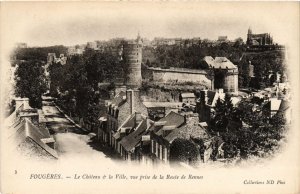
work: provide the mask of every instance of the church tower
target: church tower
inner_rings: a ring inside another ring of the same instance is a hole
[[[247,45],[250,45],[252,41],[251,42],[252,35],[252,31],[250,26],[249,25],[247,36],[247,43],[246,41]]]

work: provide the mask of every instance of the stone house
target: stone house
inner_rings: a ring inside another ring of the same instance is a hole
[[[196,97],[194,93],[181,93],[179,97],[181,103],[182,102],[186,104],[188,104],[195,105],[196,103]]]
[[[270,98],[268,102],[267,101],[263,107],[263,110],[264,114],[269,115],[267,116],[272,117],[277,114],[285,116],[286,120],[287,118],[287,123],[290,123],[291,115],[291,109],[288,101],[280,99],[274,98]]]
[[[205,129],[200,126],[199,123],[198,117],[189,116],[183,116],[179,114],[174,112],[170,112],[166,117],[154,123],[150,130],[151,130],[151,150],[152,156],[155,162],[169,163],[170,157],[170,152],[171,146],[174,140],[178,138],[190,140],[194,143],[192,139],[207,139],[208,135]],[[199,160],[201,155],[198,155]]]
[[[143,117],[141,123],[140,121],[137,127],[133,129],[133,131],[126,136],[121,139],[118,145],[118,150],[122,157],[126,160],[130,161],[134,160],[143,162],[144,163],[150,163],[146,161],[149,160],[147,156],[149,152],[150,144],[150,137],[149,130],[150,126],[154,123],[152,121],[145,117]]]
[[[148,111],[148,115],[150,119],[156,121],[166,116],[169,112],[173,111],[174,112],[178,112],[182,107],[182,103],[180,102],[151,102],[147,101],[149,102],[143,102],[143,103],[146,107]]]
[[[140,98],[139,90],[126,90],[126,92],[120,91],[112,100],[112,101],[107,104],[107,112],[106,116],[99,119],[100,125],[98,132],[98,139],[115,149],[119,153],[122,155],[124,150],[121,145],[120,142],[123,138],[131,133],[137,129],[142,122],[147,116],[147,109],[142,102]]]
[[[16,101],[16,109],[9,117],[5,119],[5,124],[8,129],[8,131],[5,135],[13,150],[16,150],[23,155],[31,157],[37,157],[41,159],[57,159],[58,155],[55,149],[55,141],[53,137],[50,133],[46,126],[46,120],[43,114],[42,110],[37,110],[30,107],[28,103],[29,99],[27,98],[17,98]]]

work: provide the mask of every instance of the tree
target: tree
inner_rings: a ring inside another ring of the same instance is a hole
[[[286,122],[283,114],[275,114],[273,117],[269,118],[269,116],[261,111],[262,107],[260,106],[253,108],[258,105],[254,105],[250,102],[242,101],[237,108],[239,113],[239,119],[246,123],[249,126],[244,126],[239,128],[235,131],[231,131],[237,138],[236,144],[234,144],[239,151],[242,158],[246,158],[251,155],[260,156],[263,152],[263,155],[274,151],[279,146],[278,142],[284,137],[283,135],[286,129],[285,126]]]
[[[100,106],[98,104],[94,103],[90,104],[88,104],[88,110],[87,114],[86,119],[91,126],[91,130],[95,129],[98,123],[99,116],[101,109],[100,111]]]
[[[63,65],[62,67],[61,63],[51,63],[48,68],[50,80],[50,95],[57,98],[58,94],[59,89],[60,91],[61,83],[64,78]]]
[[[57,57],[58,56],[61,54],[66,54],[67,52],[67,47],[60,45],[56,46],[44,47],[37,47],[23,48],[19,48],[14,51],[14,55],[17,60],[24,60],[29,61],[34,60],[43,61],[45,62],[47,58],[48,53],[55,53]]]
[[[225,94],[225,97],[223,103],[220,98],[217,100],[215,108],[215,117],[211,120],[211,124],[212,130],[214,133],[224,132],[227,130],[227,126],[229,122],[230,117],[233,111],[234,111],[232,102],[231,101],[231,97],[227,94]]]
[[[198,145],[199,149],[200,158],[204,163],[204,159],[205,151],[206,147],[204,143],[204,140],[200,138],[191,138],[193,142],[194,142]]]
[[[170,146],[170,161],[176,161],[187,162],[192,163],[197,161],[199,154],[199,150],[198,150],[196,145],[190,140],[179,138],[178,138],[174,140]]]
[[[20,97],[25,97],[29,98],[29,105],[33,108],[41,108],[42,106],[42,94],[46,92],[46,82],[44,72],[43,64],[39,61],[34,60],[36,61],[28,61],[20,63],[16,70],[15,74],[16,88],[16,95]]]
[[[148,58],[146,61],[146,65],[147,67],[151,67],[151,64]]]
[[[242,45],[244,44],[243,39],[240,37],[236,39],[235,38],[234,45],[233,47],[238,48]]]
[[[270,118],[268,114],[266,114],[262,111],[264,104],[254,104],[253,102],[243,101],[240,102],[237,108],[233,107],[229,96],[225,96],[223,103],[219,98],[216,105],[216,115],[212,122],[211,129],[214,134],[219,134],[222,138],[224,142],[223,148],[224,150],[224,158],[230,158],[237,157],[246,158],[251,155],[258,156],[263,156],[274,151],[279,145],[279,141],[284,137],[284,133],[286,129],[285,125],[286,123],[283,113],[278,113]],[[229,122],[239,122],[242,124],[235,127],[230,127]]]
[[[239,151],[237,147],[238,138],[236,134],[232,132],[227,132],[222,134],[222,137],[224,141],[223,150],[224,148],[224,157],[227,158],[233,158],[237,156],[239,152]]]
[[[58,96],[58,102],[64,107],[65,111],[74,116],[82,118],[86,122],[90,124],[92,128],[96,126],[100,111],[99,108],[99,100],[100,98],[108,95],[110,90],[114,89],[114,83],[118,77],[123,77],[124,72],[127,67],[121,59],[112,51],[108,49],[100,52],[88,48],[82,55],[75,55],[70,57],[65,65],[63,66],[56,64],[50,66],[50,76],[53,90],[52,95],[59,89],[60,93]],[[100,87],[98,84],[102,82],[108,82],[108,81],[112,83],[107,87]],[[63,78],[59,80],[59,75]]]

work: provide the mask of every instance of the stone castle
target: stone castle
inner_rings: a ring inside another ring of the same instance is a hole
[[[211,56],[207,56],[202,59],[206,64],[208,68],[205,70],[194,69],[178,68],[163,69],[159,68],[154,68],[148,67],[148,69],[151,73],[151,80],[155,83],[162,83],[166,84],[170,83],[177,84],[192,84],[204,86],[207,89],[211,90],[220,89],[224,89],[224,92],[228,92],[234,94],[238,94],[238,70],[237,66],[233,64],[230,60],[225,57],[218,57],[212,58]],[[122,54],[125,65],[128,67],[125,73],[123,90],[130,89],[137,89],[141,87],[142,83],[142,74],[141,70],[142,60],[142,49],[143,45],[140,36],[138,35],[137,39],[124,41],[122,47]],[[121,86],[117,87],[121,89]]]

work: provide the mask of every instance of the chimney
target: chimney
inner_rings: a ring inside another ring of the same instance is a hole
[[[23,111],[19,113],[19,117],[22,118],[26,118],[30,120],[35,126],[39,126],[39,116],[37,112],[33,111],[29,110],[31,111]]]
[[[136,124],[140,123],[142,121],[142,117],[141,113],[135,112]]]
[[[223,88],[219,88],[218,91],[219,94],[223,94],[224,93],[224,89]]]
[[[132,113],[136,112],[136,107],[137,101],[139,97],[139,90],[135,90],[129,89],[131,90],[127,90],[126,93],[126,99],[129,104],[130,108],[130,114],[134,114]]]
[[[38,121],[39,127],[46,129],[44,128],[46,128],[46,124],[47,120],[45,119],[45,115],[44,115],[42,110],[40,109],[39,108],[37,112],[38,114]]]
[[[133,114],[134,109],[134,105],[133,101],[134,103],[133,90],[127,90],[126,93],[126,100],[129,104],[130,108],[130,114]]]
[[[142,142],[150,141],[150,135],[142,135]]]
[[[119,87],[118,84],[115,88],[115,95],[116,95],[121,92],[121,91],[126,92],[126,86],[120,85]]]
[[[50,147],[50,148],[55,149],[55,141],[53,137],[48,137],[50,138],[42,138],[41,141]]]
[[[200,97],[201,101],[202,101],[206,104],[208,100],[207,94],[207,90],[203,90],[201,91],[200,92]]]
[[[142,147],[148,144],[149,146],[151,139],[150,135],[142,135],[141,141],[141,145]]]
[[[27,109],[31,109],[31,107],[29,105],[29,98],[15,98],[16,106],[17,109],[19,107],[23,104],[25,111]]]

